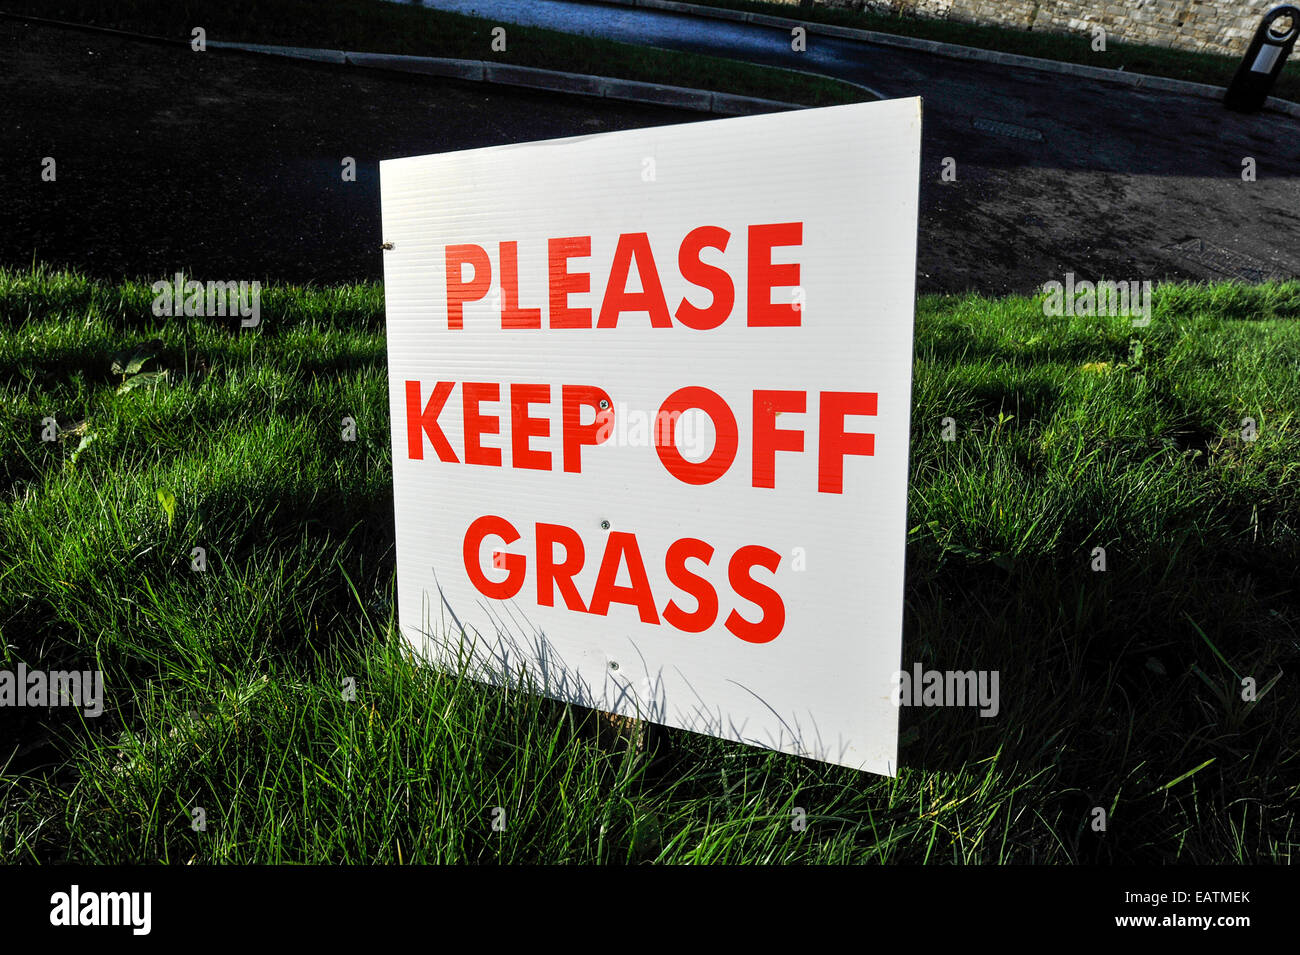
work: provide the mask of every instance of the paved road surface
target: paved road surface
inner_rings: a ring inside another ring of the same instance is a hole
[[[921,289],[1030,290],[1070,270],[1080,277],[1147,278],[1261,278],[1300,276],[1300,120],[1273,114],[1242,116],[1225,111],[1217,102],[1187,95],[1139,91],[1123,85],[976,63],[813,35],[804,53],[792,52],[789,32],[773,28],[566,0],[421,0],[426,6],[619,40],[811,70],[863,83],[889,97],[921,95],[925,102],[922,210],[918,279]],[[957,182],[940,182],[943,157],[956,159]],[[1242,182],[1242,159],[1256,160],[1257,182]]]
[[[1,20],[0,87],[8,130],[0,140],[0,263],[23,266],[37,258],[109,275],[164,276],[182,268],[214,278],[336,281],[380,277],[377,161],[382,158],[710,118],[697,113],[229,54],[210,53]],[[924,95],[926,114],[918,286],[923,291],[1030,291],[1070,270],[1080,278],[1258,278],[1300,275],[1300,122],[1275,115],[1240,117],[1204,100],[1034,73],[1014,75],[981,65],[812,37],[808,54],[793,54],[781,31],[669,16],[655,43],[842,72],[889,95]],[[479,12],[529,10],[535,18],[578,9],[600,31],[649,29],[644,12],[530,0],[527,6],[475,0]],[[358,182],[343,183],[338,174],[343,155],[358,159]],[[40,159],[53,155],[58,163],[56,183],[40,182]],[[1257,159],[1258,182],[1240,181],[1242,156]],[[957,182],[939,182],[945,155],[957,161]]]

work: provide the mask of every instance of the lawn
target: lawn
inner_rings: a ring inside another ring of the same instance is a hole
[[[828,77],[710,57],[572,35],[552,30],[512,25],[505,26],[505,50],[492,48],[498,21],[373,0],[183,0],[0,0],[0,11],[136,32],[190,44],[194,27],[203,27],[207,40],[298,46],[492,61],[725,92],[816,106],[856,102],[871,98],[864,90]]]
[[[1040,298],[926,297],[918,302],[904,649],[905,666],[1000,671],[1001,709],[992,719],[960,708],[905,708],[898,778],[887,779],[667,729],[650,758],[581,709],[423,669],[404,653],[392,621],[393,525],[382,287],[265,287],[258,328],[220,319],[154,317],[149,281],[110,284],[40,268],[0,272],[0,665],[103,671],[104,714],[84,719],[73,707],[0,709],[0,859],[13,862],[1119,862],[1295,862],[1300,851],[1300,716],[1294,680],[1300,652],[1300,284],[1157,287],[1151,325],[1134,330],[1128,318],[1046,317]],[[207,570],[193,570],[193,547],[203,546]]]

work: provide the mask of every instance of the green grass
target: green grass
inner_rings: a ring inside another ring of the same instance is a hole
[[[1196,52],[1153,45],[1124,42],[1116,32],[1108,33],[1105,51],[1093,51],[1091,32],[1082,31],[1072,34],[1025,30],[911,16],[903,13],[887,13],[817,5],[806,8],[794,3],[767,2],[763,0],[682,0],[699,5],[739,9],[808,22],[820,22],[997,51],[1160,76],[1226,87],[1240,63],[1240,56]],[[1300,69],[1294,66],[1282,70],[1272,95],[1300,102]]]
[[[163,0],[0,0],[2,11],[121,29],[190,42],[192,28],[202,25],[209,40],[234,41],[483,60],[720,91],[816,106],[858,102],[871,97],[863,90],[831,78],[696,54],[690,54],[571,35],[546,29],[506,25],[506,51],[492,50],[492,32],[498,21],[368,0]]]
[[[904,659],[940,669],[998,669],[1002,711],[988,720],[969,709],[905,708],[899,777],[886,779],[677,731],[665,731],[655,762],[593,730],[591,714],[514,689],[495,689],[412,664],[392,623],[393,527],[382,292],[378,286],[265,289],[259,329],[221,320],[154,318],[147,283],[106,284],[40,268],[0,274],[0,668],[102,669],[106,712],[85,720],[70,708],[0,710],[0,860],[55,862],[1179,862],[1295,862],[1300,851],[1300,717],[1294,680],[1300,655],[1300,284],[1160,287],[1150,327],[1134,330],[1124,318],[1048,318],[1035,298],[925,297],[918,306]],[[141,373],[168,373],[128,390],[112,366],[139,348]],[[1253,705],[1240,699],[1240,677],[1253,676],[1261,692],[1282,675]],[[64,437],[41,441],[42,418],[55,417]],[[207,572],[189,569],[194,545],[207,548]],[[357,420],[357,441],[340,440],[343,416]],[[1107,571],[1089,569],[1095,546],[1106,547]],[[1094,806],[1109,813],[1107,832],[1091,830]],[[1242,441],[1240,420],[1256,419],[1258,440]],[[807,830],[791,829],[793,808],[807,812]],[[492,831],[492,808],[505,809],[505,831]],[[954,419],[956,440],[942,440],[943,418]],[[206,811],[206,831],[192,829],[195,808]]]

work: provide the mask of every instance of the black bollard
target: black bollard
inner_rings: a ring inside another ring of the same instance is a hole
[[[1275,7],[1264,16],[1224,97],[1225,107],[1242,112],[1255,112],[1261,109],[1300,34],[1300,8],[1288,4]],[[1289,27],[1283,32],[1274,32],[1273,25],[1282,18],[1289,18]]]

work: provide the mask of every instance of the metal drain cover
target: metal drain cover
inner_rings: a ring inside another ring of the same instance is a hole
[[[1197,238],[1162,247],[1164,250],[1223,275],[1254,283],[1275,279],[1290,278],[1285,273],[1269,264],[1243,254],[1218,247]]]
[[[1043,141],[1043,134],[1038,130],[998,120],[977,117],[972,119],[972,124],[975,129],[1010,138],[1039,142]]]

